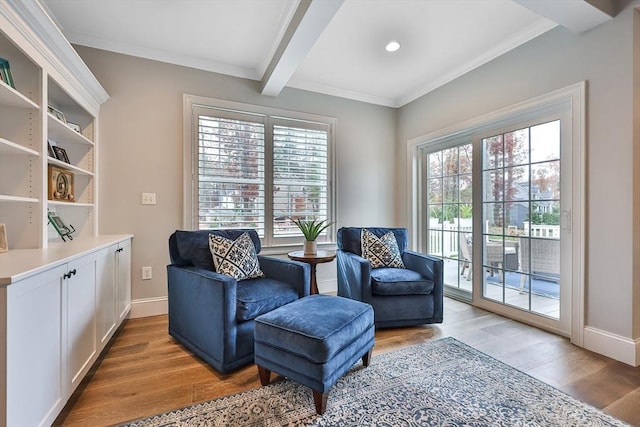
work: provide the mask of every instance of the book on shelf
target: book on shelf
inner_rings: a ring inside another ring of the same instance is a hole
[[[15,85],[13,79],[10,68],[9,61],[5,59],[0,57],[0,77],[4,82],[10,86],[15,89]]]

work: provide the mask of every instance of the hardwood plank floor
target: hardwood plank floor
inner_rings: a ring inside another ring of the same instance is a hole
[[[54,424],[62,426],[108,426],[170,410],[199,402],[260,387],[256,366],[251,365],[226,375],[219,374],[172,340],[167,333],[167,315],[128,320],[123,326],[77,390]],[[402,347],[447,336],[451,336],[527,373],[532,376],[633,425],[640,425],[640,370],[597,354],[573,346],[567,339],[518,323],[458,301],[446,298],[444,324],[392,329],[377,330],[373,356]]]

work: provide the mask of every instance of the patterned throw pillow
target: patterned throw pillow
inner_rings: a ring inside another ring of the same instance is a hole
[[[361,245],[362,257],[370,261],[372,268],[386,267],[405,268],[394,233],[390,231],[385,234],[380,238],[365,228],[361,230]]]
[[[232,240],[213,234],[209,234],[209,244],[215,267],[217,272],[223,274],[233,277],[239,281],[252,278],[264,277],[264,273],[261,270],[253,242],[248,233],[244,232],[236,240]]]

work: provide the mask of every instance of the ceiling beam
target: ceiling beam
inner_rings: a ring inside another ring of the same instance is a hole
[[[345,0],[302,0],[299,5],[261,81],[261,93],[270,96],[277,96],[285,86],[343,3]]]
[[[575,33],[581,33],[589,30],[607,21],[612,19],[619,10],[618,0],[565,0],[561,1],[555,0],[512,0],[534,12],[551,20]]]

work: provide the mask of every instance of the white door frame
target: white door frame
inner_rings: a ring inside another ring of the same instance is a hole
[[[422,176],[424,165],[420,158],[423,147],[468,134],[478,134],[514,123],[527,121],[536,117],[545,116],[555,111],[567,111],[570,119],[571,143],[571,157],[570,172],[572,188],[570,208],[571,212],[571,234],[570,238],[571,252],[571,311],[569,336],[572,343],[583,347],[585,316],[584,310],[585,306],[585,243],[586,169],[585,165],[586,113],[586,82],[583,81],[567,87],[463,122],[410,139],[407,143],[407,154],[408,216],[407,221],[413,249],[425,251],[426,247],[426,222],[424,208]],[[521,316],[526,312],[503,305],[504,310],[500,309],[501,313],[507,316],[518,316],[521,320],[542,328],[560,333],[552,323],[541,322],[539,315]],[[483,307],[485,303],[474,293],[473,304]],[[481,224],[474,224],[474,229],[481,230]],[[481,217],[476,215],[474,221],[479,222]],[[474,259],[479,254],[474,253]]]

